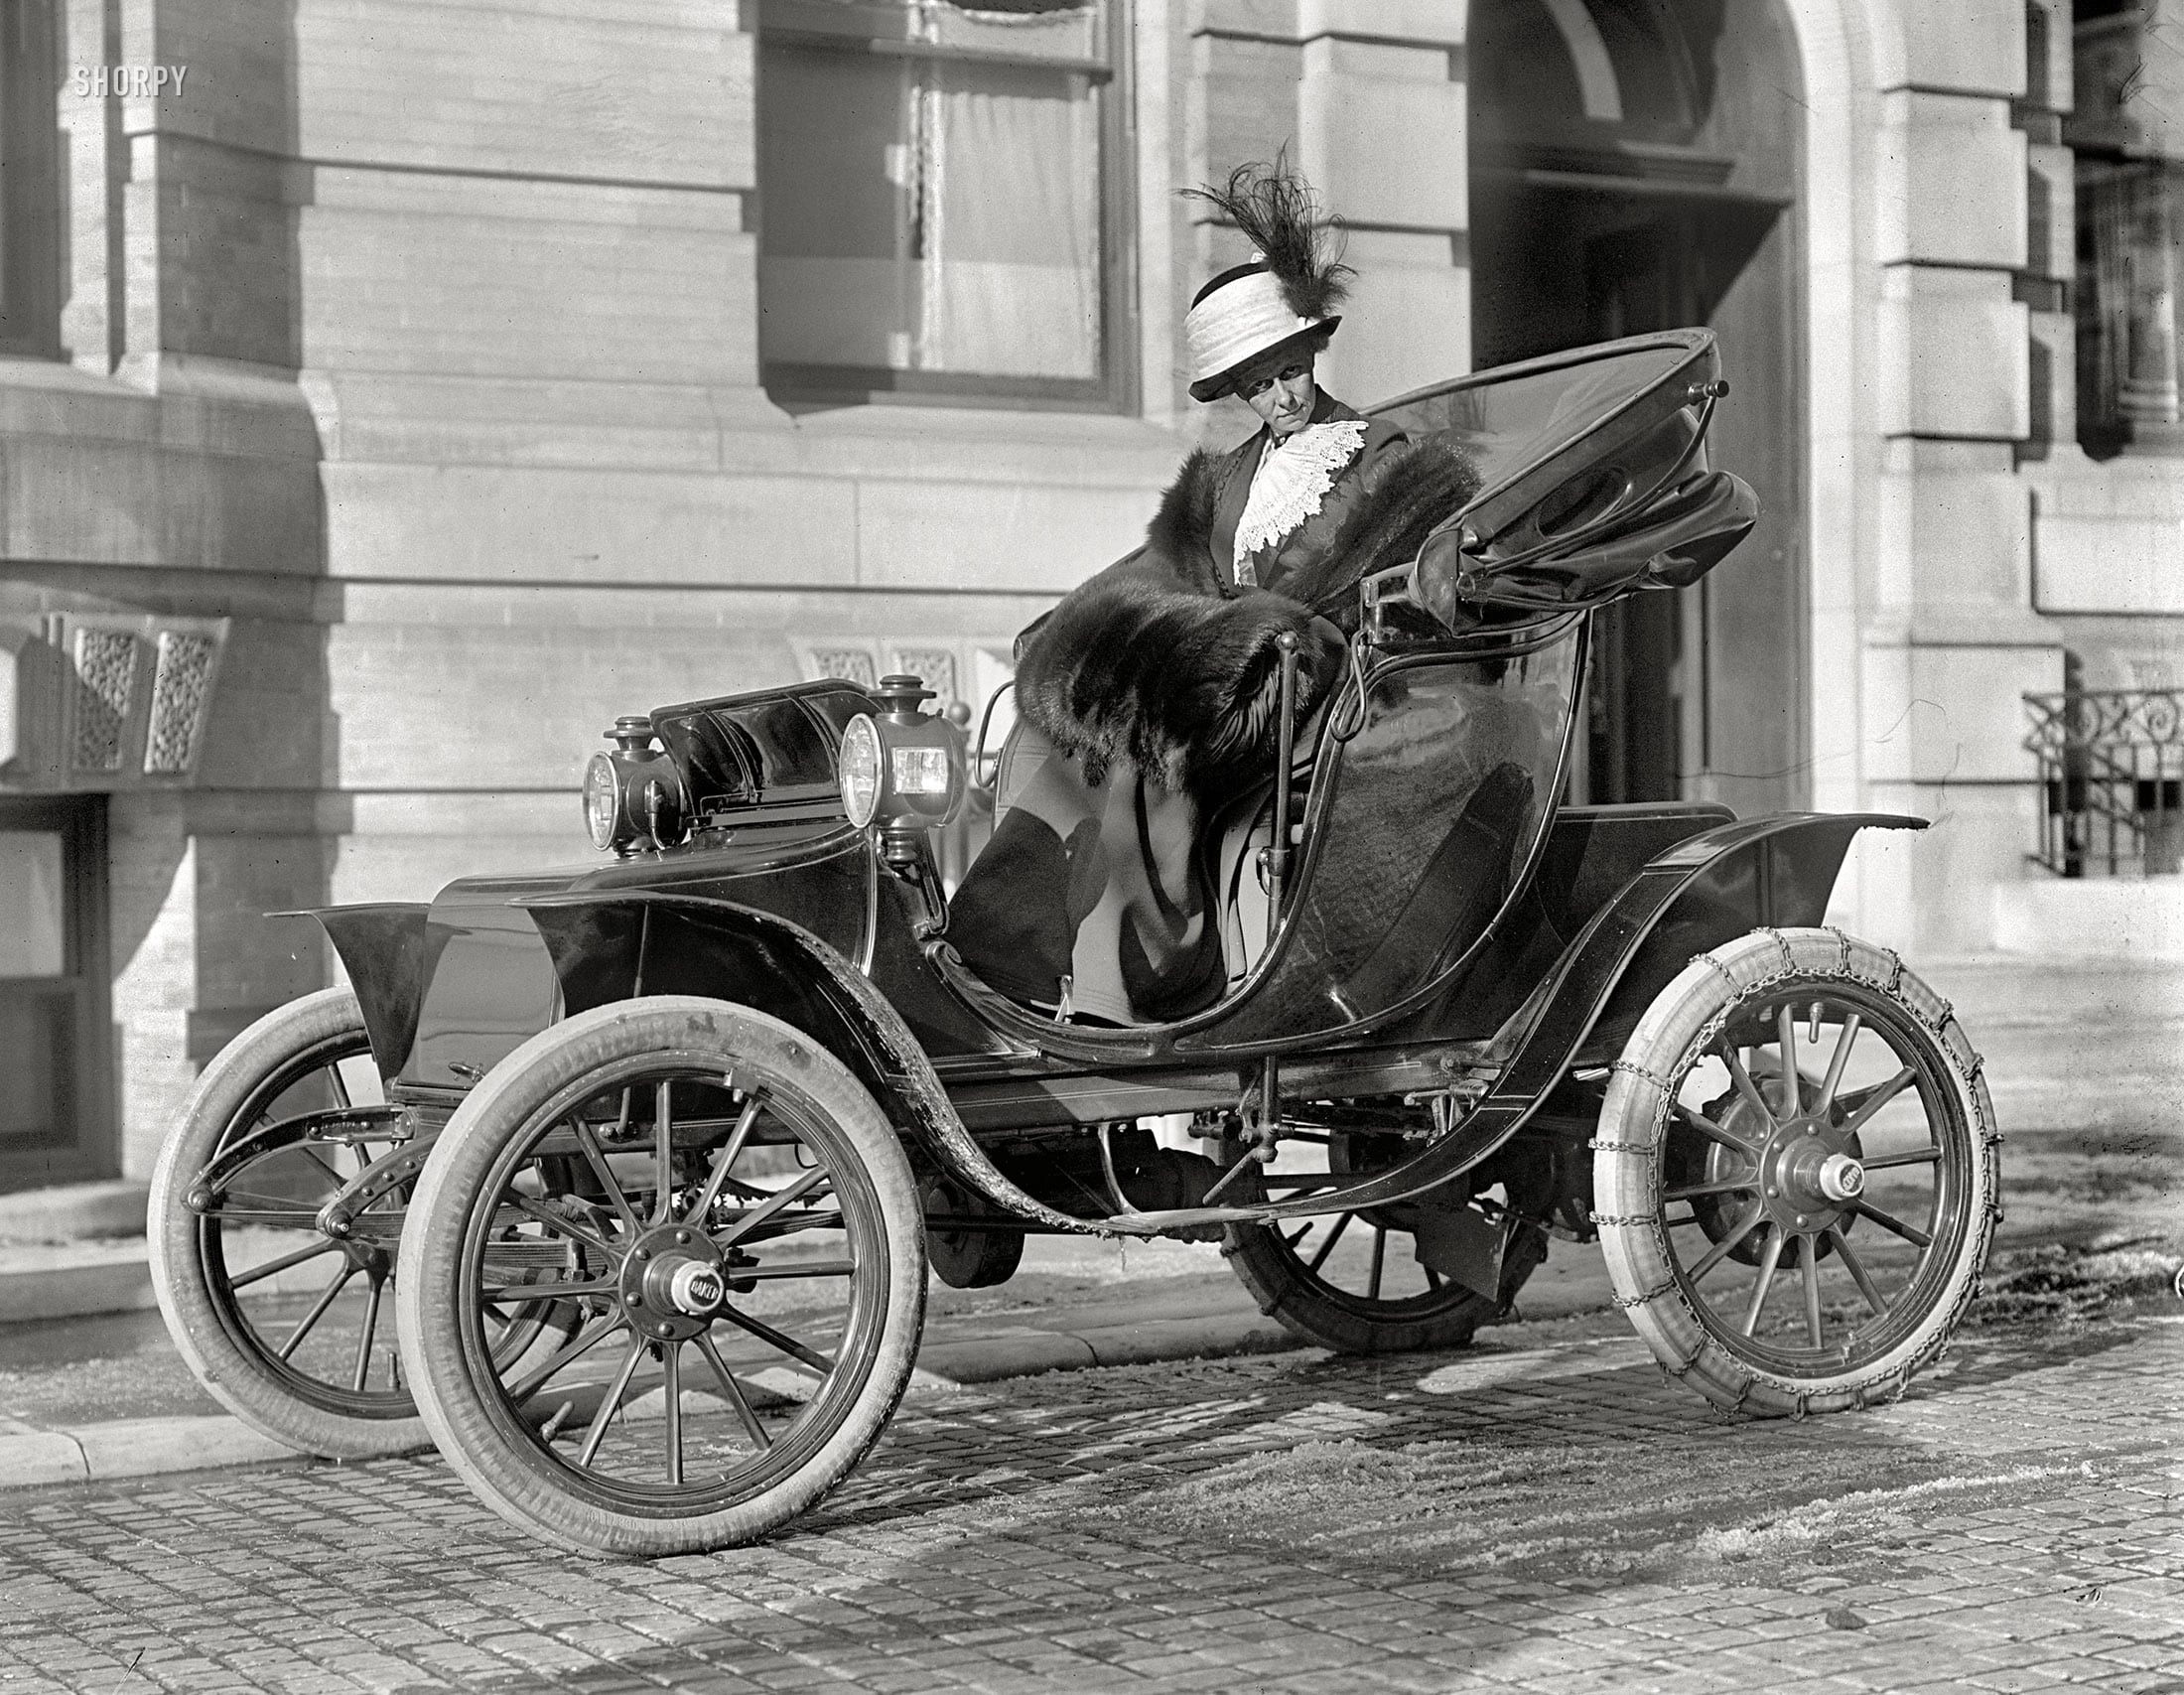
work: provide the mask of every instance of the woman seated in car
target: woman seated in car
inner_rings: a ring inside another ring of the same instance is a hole
[[[1241,166],[1223,188],[1194,191],[1232,220],[1258,253],[1200,288],[1184,321],[1193,398],[1206,403],[1237,393],[1263,426],[1228,454],[1192,453],[1163,496],[1143,547],[1083,584],[1018,638],[1018,729],[997,797],[997,829],[952,902],[949,937],[972,970],[1000,991],[1073,1021],[1125,1025],[1183,1018],[1217,1001],[1229,975],[1200,836],[1202,819],[1273,775],[1283,634],[1298,637],[1297,716],[1309,715],[1339,671],[1361,575],[1404,559],[1477,485],[1469,464],[1437,447],[1409,447],[1395,425],[1366,419],[1317,386],[1315,360],[1335,331],[1349,269],[1330,251],[1308,187],[1279,164]]]

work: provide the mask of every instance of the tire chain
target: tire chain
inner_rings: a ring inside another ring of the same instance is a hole
[[[1818,926],[1836,939],[1840,961],[1833,970],[1797,966],[1787,938],[1774,926],[1761,926],[1783,956],[1784,968],[1742,984],[1711,950],[1693,956],[1689,964],[1704,962],[1731,991],[1730,999],[1687,1045],[1686,1056],[1668,1079],[1619,1058],[1610,1066],[1651,1084],[1659,1097],[1651,1145],[1593,1141],[1591,1147],[1636,1152],[1658,1164],[1677,1090],[1693,1064],[1716,1040],[1739,1008],[1792,980],[1846,981],[1871,991],[1875,982],[1850,966],[1851,938],[1837,925]],[[1701,1336],[1697,1347],[1677,1365],[1659,1362],[1664,1375],[1680,1381],[1711,1349],[1744,1378],[1735,1401],[1726,1411],[1739,1415],[1753,1385],[1763,1382],[1794,1401],[1793,1419],[1807,1417],[1810,1395],[1798,1385],[1756,1370],[1718,1344],[1681,1287],[1673,1280],[1630,1297],[1611,1296],[1614,1306],[1627,1310],[1672,1294]],[[1983,1281],[1977,1271],[1966,1283],[1945,1326],[1931,1348],[1842,1390],[1858,1410],[1900,1398],[1912,1374],[1931,1359],[1939,1360]],[[1956,1022],[1952,1005],[1940,997],[1941,1017],[1931,1020],[1900,990],[1905,968],[1898,952],[1875,944],[1863,944],[1884,955],[1890,968],[1882,991],[1951,1052],[1945,1036]],[[2003,1137],[1992,1123],[1982,1082],[1983,1059],[1965,1042],[1971,1060],[1965,1071],[1980,1158],[1987,1158]],[[1627,1216],[1594,1215],[1595,1224],[1635,1227],[1650,1224],[1664,1264],[1676,1262],[1659,1212]],[[1997,1201],[1989,1199],[1988,1215],[1998,1221],[2002,1214]]]

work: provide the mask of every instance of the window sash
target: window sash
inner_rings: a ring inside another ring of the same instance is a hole
[[[760,20],[761,359],[766,387],[791,403],[885,400],[1093,409],[1119,404],[1128,373],[1123,217],[1121,17],[1115,2],[1047,14],[1047,25],[993,24],[940,0],[766,0]],[[806,111],[826,111],[831,128],[810,143],[822,155],[844,113],[865,118],[866,130],[828,170],[796,187],[790,149],[804,144],[797,119]],[[881,203],[860,147],[884,146],[890,207]],[[837,79],[846,97],[818,98],[813,87]]]
[[[60,77],[55,0],[0,0],[0,353],[57,356],[61,284],[60,152],[57,105]]]

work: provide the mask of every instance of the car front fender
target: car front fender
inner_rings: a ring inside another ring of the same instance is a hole
[[[999,1171],[972,1138],[916,1037],[891,1003],[854,963],[813,932],[779,916],[720,899],[674,893],[620,890],[561,894],[520,902],[546,940],[570,1014],[643,993],[698,994],[753,1007],[803,1031],[851,1068],[943,1171],[1007,1211],[1059,1231],[1112,1234],[1118,1225],[1073,1217],[1033,1200]]]

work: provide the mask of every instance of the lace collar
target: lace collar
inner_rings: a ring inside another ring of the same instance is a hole
[[[1250,555],[1283,539],[1318,512],[1337,476],[1359,455],[1368,425],[1365,419],[1350,418],[1310,424],[1282,443],[1269,443],[1254,479],[1236,532],[1233,557],[1239,586],[1257,583]]]

